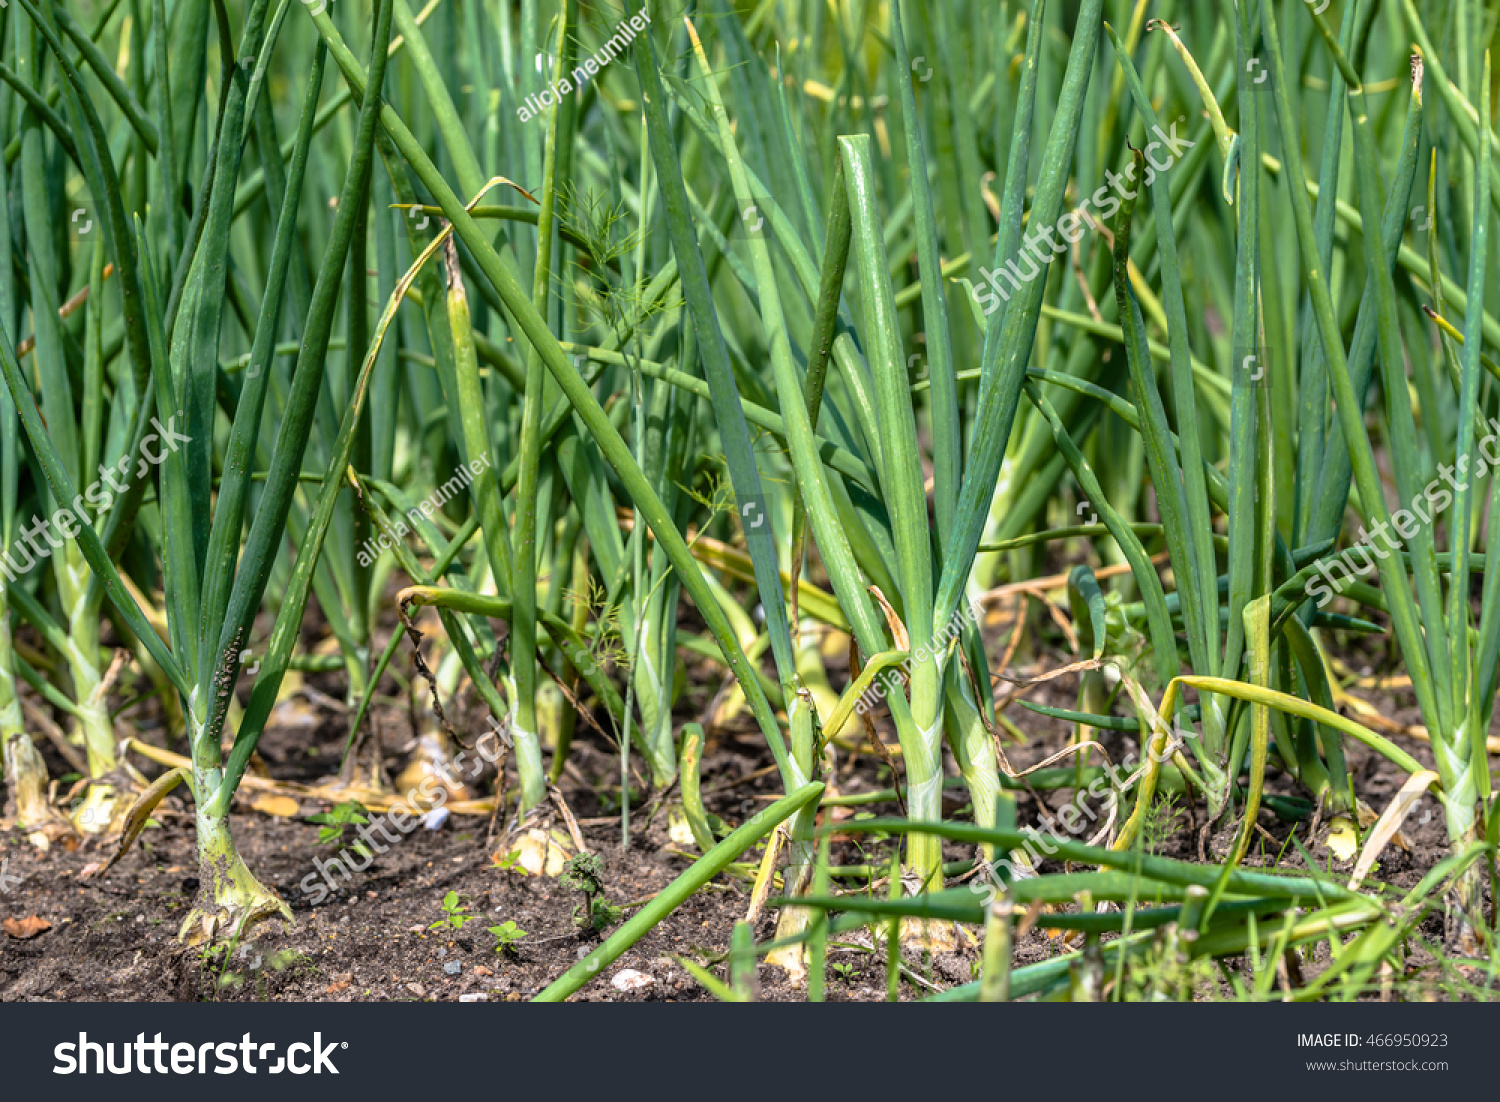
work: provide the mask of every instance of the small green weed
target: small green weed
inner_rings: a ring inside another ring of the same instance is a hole
[[[474,920],[474,916],[464,913],[464,906],[470,897],[450,890],[444,897],[441,906],[445,916],[430,925],[427,929],[449,928],[460,931],[465,924]]]

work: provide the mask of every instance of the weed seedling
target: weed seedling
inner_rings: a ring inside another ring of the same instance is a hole
[[[528,936],[528,932],[522,929],[512,920],[508,920],[499,925],[488,927],[488,931],[496,938],[495,952],[503,954],[514,954],[516,945],[523,939]]]
[[[530,875],[528,871],[521,863],[521,852],[518,848],[510,851],[501,857],[497,857],[492,867],[502,872],[513,872],[523,876]]]
[[[464,904],[469,898],[455,891],[449,891],[445,896],[441,905],[444,914],[442,918],[430,925],[428,929],[450,928],[454,930],[461,930],[466,923],[474,920],[474,916],[464,913]]]
[[[356,800],[349,800],[338,804],[330,811],[309,816],[307,822],[321,825],[316,842],[321,845],[332,845],[341,843],[346,829],[351,825],[362,825],[369,822],[365,807]],[[353,848],[362,857],[372,856],[363,842],[356,841]]]

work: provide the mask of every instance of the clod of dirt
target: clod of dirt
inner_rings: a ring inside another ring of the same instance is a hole
[[[24,940],[32,939],[52,928],[51,923],[35,915],[21,919],[7,918],[3,923],[3,929],[6,934],[15,939]]]

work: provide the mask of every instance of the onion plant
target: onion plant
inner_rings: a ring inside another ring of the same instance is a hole
[[[1060,916],[1087,936],[1121,934],[1066,965],[1009,971],[1014,907],[1090,898],[1150,906],[1141,919],[1172,933],[1162,982],[1179,994],[1193,960],[1284,951],[1335,930],[1357,939],[1315,991],[1357,989],[1393,946],[1382,892],[1246,869],[1263,806],[1356,834],[1369,822],[1344,748],[1351,739],[1420,778],[1412,748],[1343,712],[1336,662],[1364,637],[1392,636],[1428,737],[1452,852],[1409,897],[1403,923],[1453,890],[1454,933],[1469,950],[1491,939],[1480,901],[1494,836],[1486,742],[1500,660],[1500,565],[1487,518],[1500,488],[1486,444],[1500,413],[1488,226],[1498,199],[1484,5],[1345,0],[1333,9],[1258,0],[781,4],[411,0],[108,0],[71,13],[55,0],[0,4],[0,370],[0,739],[18,823],[40,840],[63,829],[35,735],[42,729],[87,779],[70,811],[81,829],[123,828],[117,859],[175,783],[192,795],[203,888],[183,932],[212,937],[288,908],[243,865],[228,828],[236,792],[293,667],[335,675],[355,748],[394,680],[431,705],[416,756],[445,755],[471,700],[504,729],[511,752],[493,782],[508,830],[544,813],[584,739],[617,754],[621,840],[629,844],[638,789],[682,802],[700,863],[544,996],[563,997],[761,839],[756,915],[783,853],[775,937],[757,947],[822,995],[828,938],[839,929],[897,923],[929,949],[950,949],[953,921],[985,927],[982,976],[953,998],[1096,990],[1087,968],[1125,966],[1161,949],[1117,913]],[[826,814],[842,800],[831,764],[868,746],[888,765],[903,818],[877,821],[903,848],[884,892],[835,896]],[[1025,786],[1089,793],[1116,732],[1147,758],[1090,845],[1064,839],[1063,859],[1107,870],[1032,876],[1014,793]],[[747,714],[780,776],[782,800],[719,842],[701,803],[704,744]],[[1071,651],[1077,708],[1026,703],[1071,746],[1024,778],[1005,758],[1014,667]],[[114,715],[125,687],[181,720],[190,764],[147,782],[119,752]],[[1187,794],[1235,839],[1206,868],[1142,854],[1160,793]],[[949,883],[943,841],[974,847],[996,902]],[[315,655],[300,651],[311,598],[326,630]],[[62,537],[21,562],[36,517]],[[742,998],[747,926],[736,936],[738,979],[711,989]],[[244,708],[235,692],[250,654],[257,663]],[[1267,794],[1277,772],[1300,794]]]
[[[66,52],[45,1],[23,9],[62,71],[91,193],[101,197],[104,242],[121,280],[127,320],[125,342],[136,372],[117,376],[114,408],[128,416],[127,387],[135,384],[134,458],[153,409],[178,418],[187,430],[159,462],[158,516],[168,632],[163,640],[127,588],[109,547],[130,499],[117,499],[112,512],[84,520],[74,547],[127,628],[146,647],[181,697],[192,756],[192,771],[177,770],[195,799],[201,877],[200,900],[182,928],[210,935],[287,907],[257,882],[238,856],[227,826],[230,802],[268,712],[291,647],[274,650],[226,762],[220,743],[244,644],[281,545],[308,435],[355,219],[368,194],[378,97],[363,110],[339,208],[311,304],[264,488],[250,509],[251,462],[269,382],[285,279],[327,57],[319,48],[312,68],[268,276],[269,285],[256,322],[247,383],[231,401],[233,416],[216,493],[213,480],[219,342],[231,222],[257,62],[276,45],[266,34],[268,2],[250,4],[239,40],[221,39],[225,81],[205,193],[181,255],[160,256],[139,217],[127,217],[110,148],[88,89]],[[58,445],[65,418],[44,419],[7,333],[0,361],[35,458],[54,498],[78,508],[83,470]],[[310,576],[328,517],[302,546],[292,588],[278,610],[288,624],[300,623]],[[373,67],[383,72],[391,11],[386,3],[377,24]],[[143,486],[146,463],[130,463],[131,473]],[[157,800],[173,782],[166,777],[152,789]],[[33,318],[50,318],[51,311],[33,309]],[[322,497],[333,501],[336,477]],[[249,538],[240,540],[248,516]]]

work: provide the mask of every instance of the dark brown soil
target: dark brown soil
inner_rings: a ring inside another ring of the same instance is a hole
[[[292,906],[296,928],[270,924],[226,961],[177,944],[176,933],[198,889],[191,814],[185,802],[170,796],[135,849],[102,878],[81,878],[80,871],[106,854],[100,839],[39,853],[14,831],[0,837],[8,875],[21,881],[0,898],[0,918],[43,918],[51,928],[29,940],[0,935],[0,1001],[257,999],[311,1001],[456,1000],[465,995],[515,1002],[532,997],[597,943],[572,923],[581,896],[550,878],[495,867],[510,838],[505,820],[454,816],[438,831],[417,830],[391,846],[316,907],[298,885],[339,847],[318,844],[318,825],[250,811],[243,791],[231,825],[247,865]],[[561,788],[591,850],[603,857],[607,898],[628,910],[662,889],[688,866],[692,849],[671,843],[660,804],[633,809],[630,848],[620,848],[618,756],[582,724]],[[743,880],[725,875],[687,901],[575,997],[596,1001],[711,999],[678,962],[679,955],[722,969],[733,924],[746,916],[750,890]],[[336,674],[308,678],[315,688],[278,712],[260,747],[270,776],[303,783],[323,779],[336,769],[348,729]],[[711,731],[703,772],[708,810],[736,824],[780,793],[768,754],[754,728]],[[885,954],[871,951],[868,931],[831,950],[828,998],[877,1001],[885,997]],[[1448,852],[1441,815],[1416,813],[1403,829],[1411,848],[1387,847],[1377,877],[1408,888]],[[902,980],[901,998],[919,998],[973,978],[975,941],[961,935],[958,953],[908,962],[924,981]],[[1201,807],[1183,807],[1157,845],[1159,853],[1191,860],[1220,858],[1233,842],[1230,832],[1200,838]],[[1027,735],[1027,743],[1006,742],[1010,764],[1021,769],[1066,744],[1071,727],[1013,706],[1005,714]],[[1357,794],[1378,812],[1394,794],[1403,776],[1382,758],[1348,742]],[[843,794],[890,786],[890,771],[867,749],[856,755],[840,751],[835,786]],[[1283,846],[1291,827],[1266,810],[1259,819],[1267,834],[1245,863],[1302,867],[1296,846]],[[378,705],[386,776],[399,772],[412,727],[403,708]],[[1017,966],[1042,961],[1069,949],[1063,938],[1038,924],[1015,945]],[[722,682],[718,670],[692,666],[683,718],[701,718]],[[845,838],[835,843],[834,863],[886,862],[895,840],[857,846]],[[1075,707],[1076,682],[1070,676],[1029,689],[1028,699],[1063,707]],[[760,966],[760,996],[768,1000],[802,998],[776,966]],[[1393,719],[1416,721],[1408,693],[1367,694]],[[488,928],[510,920],[528,933],[513,950],[498,953]],[[1038,674],[1070,660],[1061,653],[1014,662],[1012,675]],[[436,927],[448,892],[459,893],[462,928]],[[645,987],[621,993],[607,981],[628,967],[651,978]],[[1104,739],[1115,762],[1138,749],[1133,737],[1111,734]],[[1018,811],[1022,823],[1036,819],[1034,795],[1020,792]],[[947,813],[967,817],[962,788],[949,790]],[[768,908],[755,930],[759,940],[772,938],[776,912]],[[159,722],[146,706],[135,721],[146,736]],[[1431,762],[1425,743],[1398,738],[1420,761]],[[1268,792],[1294,793],[1287,777],[1271,775]],[[300,817],[327,810],[330,804],[303,800]],[[1441,940],[1441,917],[1433,917],[1422,933]],[[1324,944],[1308,955],[1312,970],[1329,952]],[[947,861],[973,856],[962,847],[947,847]],[[54,776],[68,768],[45,747]],[[1068,793],[1040,794],[1055,810]],[[1321,841],[1311,848],[1320,864],[1330,860]],[[857,809],[895,814],[895,803]]]

